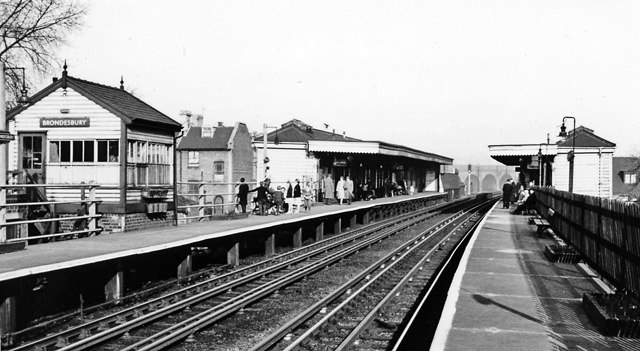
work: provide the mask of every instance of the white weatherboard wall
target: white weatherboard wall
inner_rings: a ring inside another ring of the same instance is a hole
[[[118,185],[120,177],[118,163],[93,163],[80,165],[68,163],[48,164],[49,156],[48,140],[120,139],[121,119],[70,88],[67,88],[67,95],[63,96],[63,89],[60,88],[16,116],[14,123],[10,126],[12,133],[27,132],[46,132],[45,154],[46,180],[48,184],[74,184],[94,182],[103,185]],[[90,118],[90,127],[82,128],[40,128],[40,121],[42,117],[49,118]],[[12,142],[9,148],[9,166],[10,170],[18,170],[18,157],[17,140]],[[60,109],[68,109],[69,113],[61,114]],[[119,155],[121,163],[126,155]]]
[[[285,185],[287,180],[294,182],[296,178],[302,181],[304,177],[318,181],[318,160],[314,157],[308,157],[305,144],[276,145],[270,144],[268,147],[267,154],[270,160],[269,164],[264,164],[264,151],[262,147],[257,145],[257,181],[265,180],[265,167],[270,166],[272,186]]]
[[[613,149],[602,149],[601,152],[594,148],[584,149],[576,148],[576,155],[574,161],[574,170],[573,191],[574,193],[600,197],[610,197],[612,193],[612,165]],[[553,183],[556,189],[564,191],[568,191],[569,183],[569,163],[567,159],[567,154],[570,149],[559,149],[553,165]]]

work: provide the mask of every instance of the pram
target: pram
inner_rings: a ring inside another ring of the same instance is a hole
[[[273,214],[276,215],[278,214],[277,207],[274,200],[272,195],[268,193],[267,198],[266,211],[265,215]],[[261,213],[260,206],[260,202],[257,197],[253,197],[252,202],[252,211],[251,213],[255,215],[260,215]]]

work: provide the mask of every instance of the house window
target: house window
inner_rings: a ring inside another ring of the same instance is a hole
[[[224,162],[222,161],[215,161],[214,164],[214,181],[216,182],[220,182],[224,181]]]
[[[635,173],[629,173],[625,172],[624,175],[624,183],[627,184],[633,184],[637,183],[637,174]]]
[[[199,167],[199,151],[188,151],[188,167]]]
[[[187,181],[191,184],[188,184],[188,188],[187,190],[188,194],[198,194],[199,192],[199,188],[200,180],[189,180]]]

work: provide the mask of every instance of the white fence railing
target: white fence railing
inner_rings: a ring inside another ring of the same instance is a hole
[[[97,221],[102,215],[96,213],[97,205],[100,201],[96,199],[96,190],[100,185],[88,184],[73,185],[65,184],[18,184],[16,185],[0,185],[0,244],[16,242],[25,242],[33,240],[49,240],[54,238],[87,236],[98,234],[102,229],[97,227]],[[45,193],[45,189],[73,189],[78,195],[77,199],[47,200]],[[63,204],[78,204],[78,209],[75,215],[56,216],[55,206]],[[72,230],[64,232],[60,232],[62,222],[74,222],[66,226]],[[28,199],[22,202],[14,201],[8,202],[9,199],[13,200],[20,199]],[[31,224],[36,230],[28,230]]]

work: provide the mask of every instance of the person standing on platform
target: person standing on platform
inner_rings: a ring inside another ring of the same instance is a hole
[[[302,194],[299,179],[296,179],[296,185],[294,186],[293,193],[294,204],[295,208],[294,213],[299,213],[302,201],[301,196]]]
[[[289,214],[293,213],[293,205],[294,207],[293,200],[294,202],[293,195],[293,187],[290,180],[287,180],[287,184],[288,184],[286,192],[285,201],[285,202],[287,206],[287,212],[285,213]]]
[[[505,183],[502,188],[503,194],[503,208],[508,210],[510,206],[511,194],[513,190],[511,183],[510,184],[511,179],[507,179]]]
[[[349,176],[346,176],[345,185],[346,188],[345,193],[345,197],[349,205],[351,205],[352,199],[354,196],[354,184],[352,180],[351,180]]]
[[[332,200],[335,199],[335,194],[334,196],[335,191],[333,179],[332,180],[331,174],[327,174],[324,179],[324,196],[323,194],[325,205],[329,205]]]
[[[336,187],[336,193],[339,204],[342,205],[345,195],[346,185],[343,177],[341,176],[338,181]]]
[[[276,207],[276,215],[278,215],[283,212],[284,194],[283,189],[281,186],[277,186],[277,190],[274,193],[274,200]]]
[[[241,206],[242,212],[242,213],[246,213],[247,199],[249,191],[249,186],[245,182],[245,178],[243,177],[244,178],[240,178],[240,183],[235,186],[238,186],[238,192],[236,196],[238,200],[238,204]]]
[[[309,182],[306,182],[306,183],[303,190],[303,195],[304,207],[306,211],[306,212],[310,212],[311,206],[311,202],[313,194],[313,191]]]
[[[257,192],[257,196],[256,196],[258,201],[260,213],[260,215],[267,215],[268,205],[269,200],[268,195],[268,189],[269,188],[265,187],[264,182],[260,182],[260,186],[254,189],[249,191],[250,192]]]

